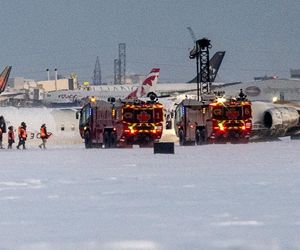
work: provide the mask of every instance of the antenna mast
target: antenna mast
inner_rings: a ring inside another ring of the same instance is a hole
[[[93,79],[93,85],[102,85],[101,74],[101,70],[100,65],[99,58],[97,55],[97,57],[94,70]]]

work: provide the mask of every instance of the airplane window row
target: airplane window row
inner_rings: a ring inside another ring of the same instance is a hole
[[[60,128],[61,131],[65,131],[66,128],[64,124],[62,124]],[[76,125],[72,124],[70,129],[72,130],[70,131],[75,131],[75,126]]]

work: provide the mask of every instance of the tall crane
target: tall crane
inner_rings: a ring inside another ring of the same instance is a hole
[[[196,43],[197,40],[194,32],[190,26],[187,27],[187,28],[192,38],[194,43]]]

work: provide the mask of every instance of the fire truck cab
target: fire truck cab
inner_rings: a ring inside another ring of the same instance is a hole
[[[115,101],[113,98],[113,101],[90,101],[84,105],[77,115],[79,119],[79,127],[80,135],[84,140],[86,148],[97,147],[102,147],[109,148],[126,146],[136,144],[143,146],[150,146],[161,138],[163,127],[163,105],[155,101],[144,101],[137,99],[119,100]]]
[[[243,100],[232,98],[227,99],[223,97],[215,98],[199,101],[192,99],[187,99],[182,101],[177,107],[175,113],[175,131],[181,145],[195,144],[200,145],[206,143],[229,142],[233,142],[248,143],[252,126],[251,102],[247,100]]]

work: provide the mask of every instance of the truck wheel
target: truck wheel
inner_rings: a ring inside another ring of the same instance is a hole
[[[180,130],[179,133],[179,142],[180,146],[181,146],[185,145],[186,141],[185,143],[184,133],[183,130]]]
[[[139,145],[141,149],[142,148],[149,148],[154,146],[154,142],[153,141],[149,141],[144,143],[143,143]]]
[[[115,148],[117,144],[117,138],[115,133],[111,133],[109,137],[110,139],[110,146],[111,148]]]
[[[84,135],[85,148],[92,148],[92,142],[91,138],[90,133],[89,131],[86,131]]]
[[[198,129],[197,128],[195,137],[196,141],[196,145],[200,145],[204,144],[205,140],[205,138],[204,129]]]
[[[249,138],[241,138],[240,141],[241,144],[245,144],[249,143]]]
[[[109,148],[110,146],[110,136],[108,131],[105,131],[103,135],[103,143],[105,148]]]

